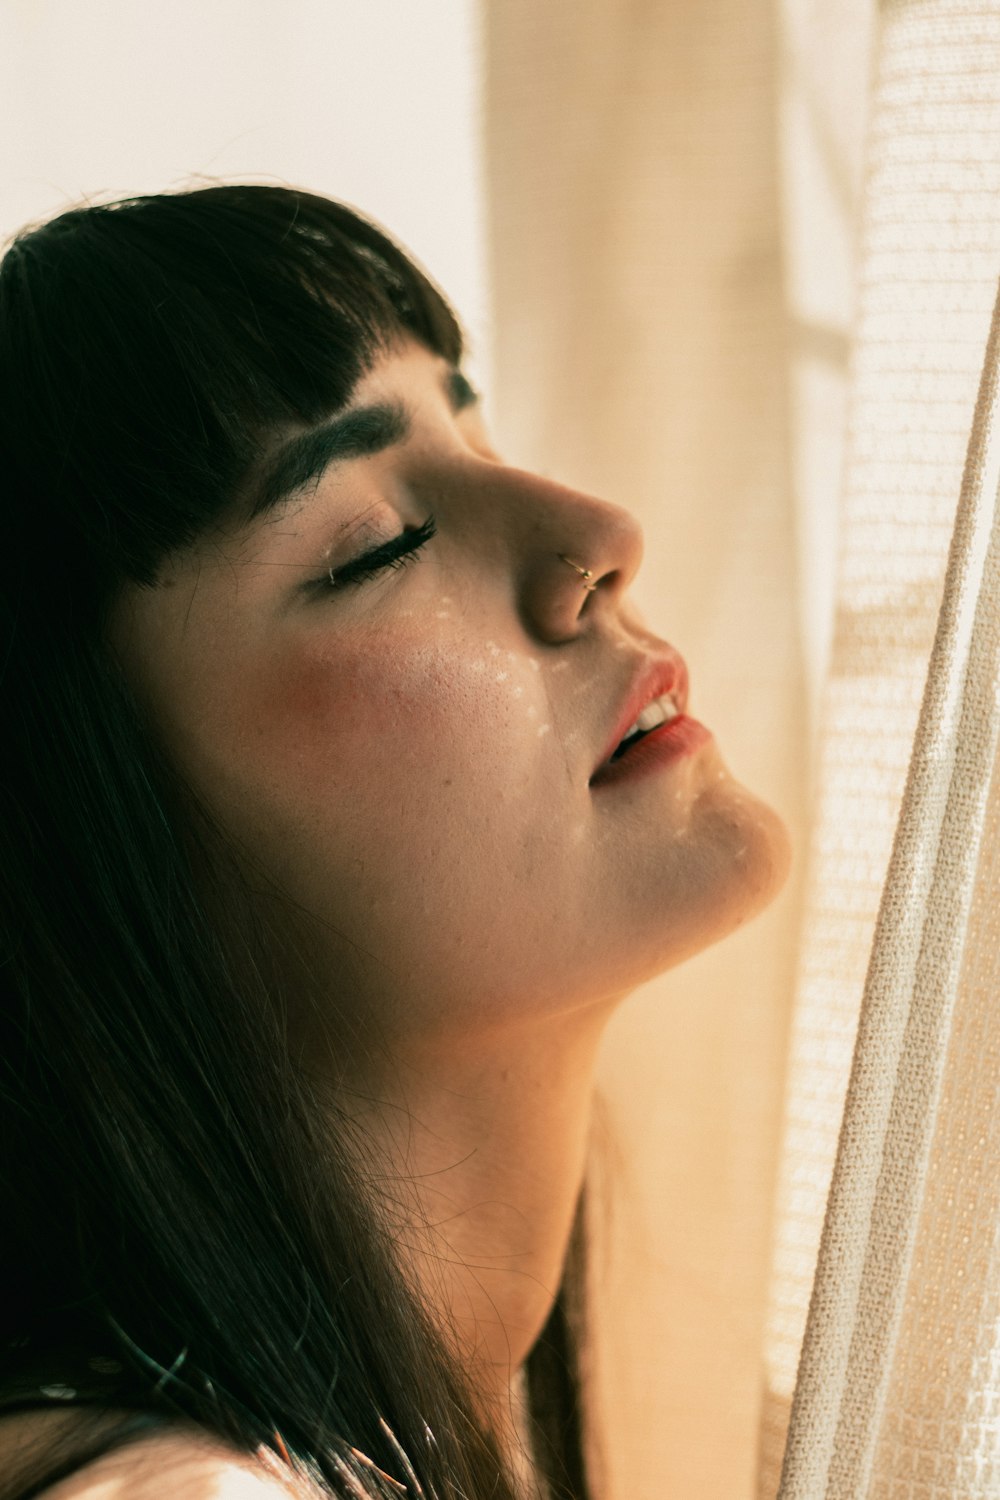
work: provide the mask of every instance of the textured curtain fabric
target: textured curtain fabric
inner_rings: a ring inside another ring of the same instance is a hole
[[[923,1500],[1000,1496],[1000,793],[994,773],[998,735],[997,334],[989,335],[1000,267],[1000,5],[956,0],[718,0],[717,4],[495,0],[484,7],[485,121],[495,326],[495,425],[508,455],[634,508],[648,531],[639,597],[651,625],[682,649],[691,670],[693,712],[713,727],[730,768],[783,812],[799,850],[795,878],[762,918],[632,998],[609,1040],[602,1079],[618,1154],[603,1164],[612,1206],[602,1234],[595,1366],[610,1500],[781,1498]]]
[[[1000,536],[997,519],[999,329],[989,325],[1000,272],[1000,6],[940,0],[896,4],[882,10],[869,135],[832,658],[824,695],[819,790],[810,847],[809,891],[800,951],[769,1325],[761,1495],[772,1495],[788,1400],[795,1399],[781,1496],[927,1500],[1000,1495],[1000,780],[995,776],[1000,678]],[[797,1380],[794,1375],[810,1295],[811,1307]]]

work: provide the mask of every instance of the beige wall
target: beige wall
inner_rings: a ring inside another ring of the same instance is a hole
[[[113,195],[179,186],[193,174],[230,179],[284,180],[344,199],[380,220],[417,255],[454,300],[476,344],[476,364],[488,367],[485,269],[479,175],[477,10],[473,0],[281,0],[1,0],[0,22],[0,237],[84,194]]]

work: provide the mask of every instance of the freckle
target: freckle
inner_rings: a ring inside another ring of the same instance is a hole
[[[537,735],[539,738],[544,736],[550,732],[551,725],[547,723],[540,726],[537,731]]]

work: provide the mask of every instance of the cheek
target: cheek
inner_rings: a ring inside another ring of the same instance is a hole
[[[384,694],[375,699],[367,689],[358,663],[338,661],[335,665],[320,653],[305,655],[288,653],[273,660],[255,683],[245,706],[248,721],[256,722],[261,745],[280,758],[292,753],[303,771],[309,769],[327,776],[341,768],[351,776],[356,771],[356,752],[374,736],[384,733],[391,710]]]
[[[288,649],[276,654],[256,672],[248,674],[230,701],[226,737],[244,748],[252,768],[308,799],[311,792],[352,790],[362,795],[367,787],[413,787],[414,781],[429,783],[475,763],[470,751],[476,742],[503,740],[504,703],[485,696],[483,672],[470,662],[462,662],[455,649],[418,647],[395,641],[369,641],[366,645]]]
[[[499,898],[514,902],[538,871],[552,867],[550,820],[563,806],[553,792],[560,768],[553,750],[554,733],[538,737],[547,714],[543,685],[528,663],[507,652],[502,663],[456,636],[419,640],[398,629],[354,641],[291,640],[266,653],[246,653],[238,671],[219,671],[201,703],[209,712],[199,731],[194,776],[223,822],[306,909],[321,910],[334,900],[337,925],[351,931],[381,922],[402,944],[405,933],[423,933],[427,910],[452,909],[458,926],[489,921]]]

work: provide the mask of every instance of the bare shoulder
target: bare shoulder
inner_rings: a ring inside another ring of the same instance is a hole
[[[284,1500],[303,1493],[300,1484],[289,1475],[283,1479],[277,1459],[269,1466],[228,1447],[196,1426],[179,1423],[153,1429],[88,1461],[88,1454],[101,1439],[112,1439],[131,1414],[119,1412],[80,1415],[79,1411],[41,1411],[11,1416],[0,1421],[0,1500],[18,1500],[26,1494],[41,1500],[162,1500],[168,1495],[174,1500]],[[44,1489],[37,1489],[38,1477],[56,1460],[72,1460],[75,1446],[79,1451],[82,1466]]]

